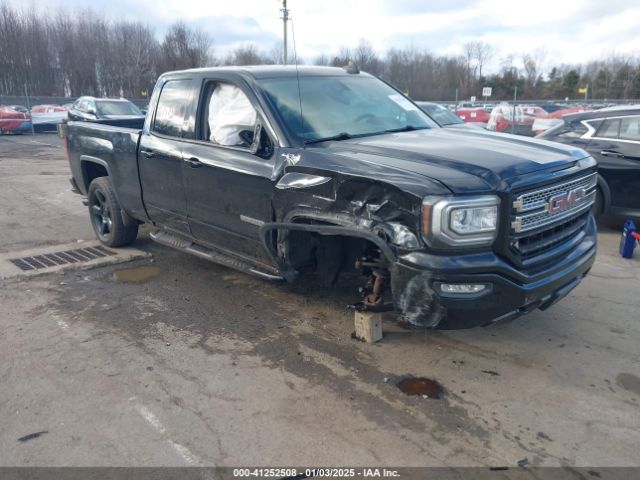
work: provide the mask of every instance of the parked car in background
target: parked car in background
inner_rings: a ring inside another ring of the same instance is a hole
[[[486,128],[493,131],[517,134],[527,136],[534,136],[532,127],[536,118],[543,118],[548,115],[546,111],[540,107],[535,105],[519,105],[499,104],[492,111]]]
[[[563,110],[572,106],[568,103],[563,103],[565,102],[560,103],[551,101],[547,101],[539,105],[545,111],[550,114],[560,110]]]
[[[16,111],[16,112],[25,113],[29,113],[29,109],[27,107],[20,105],[10,105],[7,107]]]
[[[415,102],[419,107],[439,124],[444,127],[465,128],[480,128],[483,126],[479,123],[465,123],[462,119],[449,109],[439,104],[431,102],[419,102]]]
[[[597,198],[594,209],[597,214],[605,215],[612,220],[623,220],[630,217],[640,220],[640,106],[624,108],[609,109],[573,114],[563,117],[562,123],[548,130],[538,138],[559,142],[584,149],[597,160],[599,177]]]
[[[475,107],[471,108],[457,108],[456,115],[466,123],[475,123],[481,126],[486,128],[488,123],[490,119],[490,115],[484,108],[480,107]]]
[[[38,105],[31,108],[31,116],[35,132],[55,132],[58,124],[62,123],[67,117],[69,109],[59,105]]]
[[[71,121],[85,121],[132,128],[141,128],[144,123],[145,116],[136,105],[126,99],[118,98],[99,98],[84,96],[75,101],[68,113],[68,119]]]
[[[560,109],[554,111],[545,116],[536,117],[532,125],[532,130],[535,136],[540,135],[545,131],[555,126],[563,123],[562,119],[565,115],[587,111],[591,111],[591,107],[579,105]]]
[[[13,134],[31,132],[32,127],[31,120],[29,113],[27,112],[18,111],[12,107],[0,105],[0,134],[12,133]]]

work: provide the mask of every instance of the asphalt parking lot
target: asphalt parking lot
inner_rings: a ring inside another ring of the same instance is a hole
[[[134,246],[151,257],[122,264],[29,277],[0,279],[0,465],[97,465],[101,466],[266,465],[512,466],[526,457],[530,465],[638,466],[640,438],[640,295],[640,257],[627,261],[617,255],[618,232],[601,231],[598,258],[590,276],[567,298],[549,310],[489,328],[449,332],[411,330],[389,320],[383,342],[371,346],[352,339],[353,315],[343,307],[353,300],[354,285],[342,284],[332,290],[269,283],[152,243],[145,228]],[[0,254],[46,245],[68,244],[93,238],[84,206],[68,189],[68,167],[60,140],[54,136],[0,136]],[[424,376],[438,381],[446,391],[441,399],[406,396],[395,385],[405,376]]]

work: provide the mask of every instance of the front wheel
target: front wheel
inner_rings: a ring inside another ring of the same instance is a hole
[[[88,205],[91,222],[94,232],[100,242],[107,246],[114,247],[129,245],[136,239],[138,231],[138,224],[124,225],[120,206],[111,183],[108,177],[98,177],[91,182],[88,193]]]

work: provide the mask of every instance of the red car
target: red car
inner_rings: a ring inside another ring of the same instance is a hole
[[[28,113],[20,112],[8,106],[0,105],[0,133],[4,134],[7,133],[22,133],[31,131],[31,119]]]
[[[467,123],[479,123],[486,127],[487,123],[489,123],[490,115],[484,108],[478,107],[473,108],[458,108],[455,113],[460,118]]]
[[[546,111],[540,107],[535,105],[518,105],[514,107],[513,105],[504,104],[497,106],[492,110],[488,124],[486,129],[500,132],[511,133],[528,136],[533,136],[532,126],[536,118],[546,118],[548,115]]]

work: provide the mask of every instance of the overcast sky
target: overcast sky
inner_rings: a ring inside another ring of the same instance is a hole
[[[499,51],[491,65],[492,70],[498,68],[499,57],[514,53],[519,59],[522,52],[544,52],[544,64],[576,63],[617,54],[640,54],[640,2],[636,0],[328,0],[289,0],[288,4],[293,19],[298,55],[310,61],[321,53],[336,53],[341,45],[354,46],[362,39],[367,39],[381,53],[392,47],[414,46],[427,48],[436,53],[460,53],[465,42],[479,40],[492,44]],[[31,0],[33,5],[54,10],[58,5],[66,8],[89,7],[112,18],[141,20],[155,27],[157,33],[161,35],[174,20],[181,19],[206,31],[214,38],[216,55],[223,55],[236,45],[255,41],[262,49],[269,50],[283,37],[280,16],[281,0]],[[29,2],[12,0],[12,4],[25,6]]]

